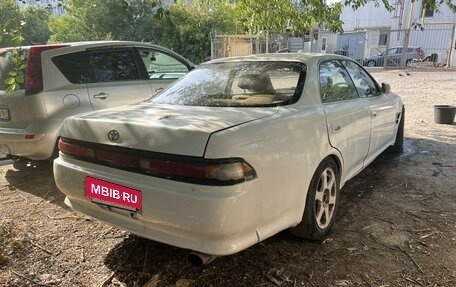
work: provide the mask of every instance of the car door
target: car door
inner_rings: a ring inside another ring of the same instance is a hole
[[[147,47],[136,47],[139,53],[139,57],[145,68],[147,77],[149,78],[149,83],[151,87],[152,93],[154,95],[159,92],[178,79],[187,73],[192,67],[187,64],[181,57],[168,51],[157,49],[159,48]]]
[[[349,179],[361,170],[365,159],[368,153],[371,131],[371,118],[370,111],[365,102],[360,99],[353,83],[348,73],[339,60],[326,60],[321,62],[319,67],[320,79],[320,94],[326,117],[328,133],[330,144],[340,152],[343,158],[345,179]]]
[[[399,66],[400,64],[402,52],[402,48],[392,48],[388,50],[387,49],[386,58],[387,56],[386,66]]]
[[[90,51],[90,64],[93,71],[93,80],[87,83],[88,93],[94,110],[135,103],[152,97],[152,90],[147,77],[142,73],[141,64],[136,55],[136,51],[134,47],[113,47],[111,48],[95,49]]]
[[[344,60],[342,62],[346,68],[355,85],[361,100],[370,111],[371,123],[371,132],[368,155],[366,157],[364,165],[369,163],[379,155],[394,139],[394,130],[397,117],[396,107],[390,96],[381,92],[374,80],[364,69],[352,61]]]

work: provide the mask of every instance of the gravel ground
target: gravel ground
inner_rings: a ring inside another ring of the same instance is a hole
[[[193,267],[186,260],[188,251],[146,240],[88,218],[67,208],[63,203],[64,196],[57,190],[52,175],[52,165],[46,162],[20,162],[0,167],[0,286],[209,286],[456,286],[456,125],[434,124],[433,106],[439,104],[456,104],[456,71],[430,69],[426,70],[412,69],[407,72],[395,70],[373,70],[373,75],[380,82],[390,82],[393,91],[402,96],[406,106],[405,151],[401,156],[382,155],[360,174],[346,184],[342,191],[337,221],[329,237],[320,243],[295,238],[287,232],[283,232],[238,254],[219,258],[205,267]]]

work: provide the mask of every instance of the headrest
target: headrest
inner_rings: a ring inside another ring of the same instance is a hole
[[[247,75],[242,75],[239,80],[238,87],[242,89],[245,89],[251,92],[260,93],[265,93],[274,94],[274,91],[270,78],[268,74],[245,74]]]

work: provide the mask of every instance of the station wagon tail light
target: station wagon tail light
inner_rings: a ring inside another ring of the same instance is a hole
[[[42,69],[41,52],[52,49],[65,47],[69,45],[50,45],[48,46],[31,46],[28,53],[28,57],[26,71],[26,80],[25,95],[32,95],[41,92],[43,89],[43,80]]]
[[[134,150],[118,147],[114,147],[61,138],[59,141],[58,147],[63,154],[74,158],[99,164],[119,169],[167,179],[206,185],[232,185],[256,178],[256,173],[251,165],[241,158],[215,159],[203,159],[198,157],[180,156],[150,152]]]

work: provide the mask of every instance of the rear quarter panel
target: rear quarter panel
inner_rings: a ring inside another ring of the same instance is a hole
[[[261,240],[300,222],[302,217],[309,183],[318,165],[331,151],[327,142],[326,125],[323,110],[319,108],[308,108],[304,109],[282,110],[276,115],[216,133],[211,135],[204,158],[218,158],[243,157],[257,172],[256,184],[249,186],[253,189],[248,190],[249,196],[243,198],[250,201],[251,210],[245,210],[244,217],[256,220],[257,234]],[[239,192],[243,192],[241,183]]]

